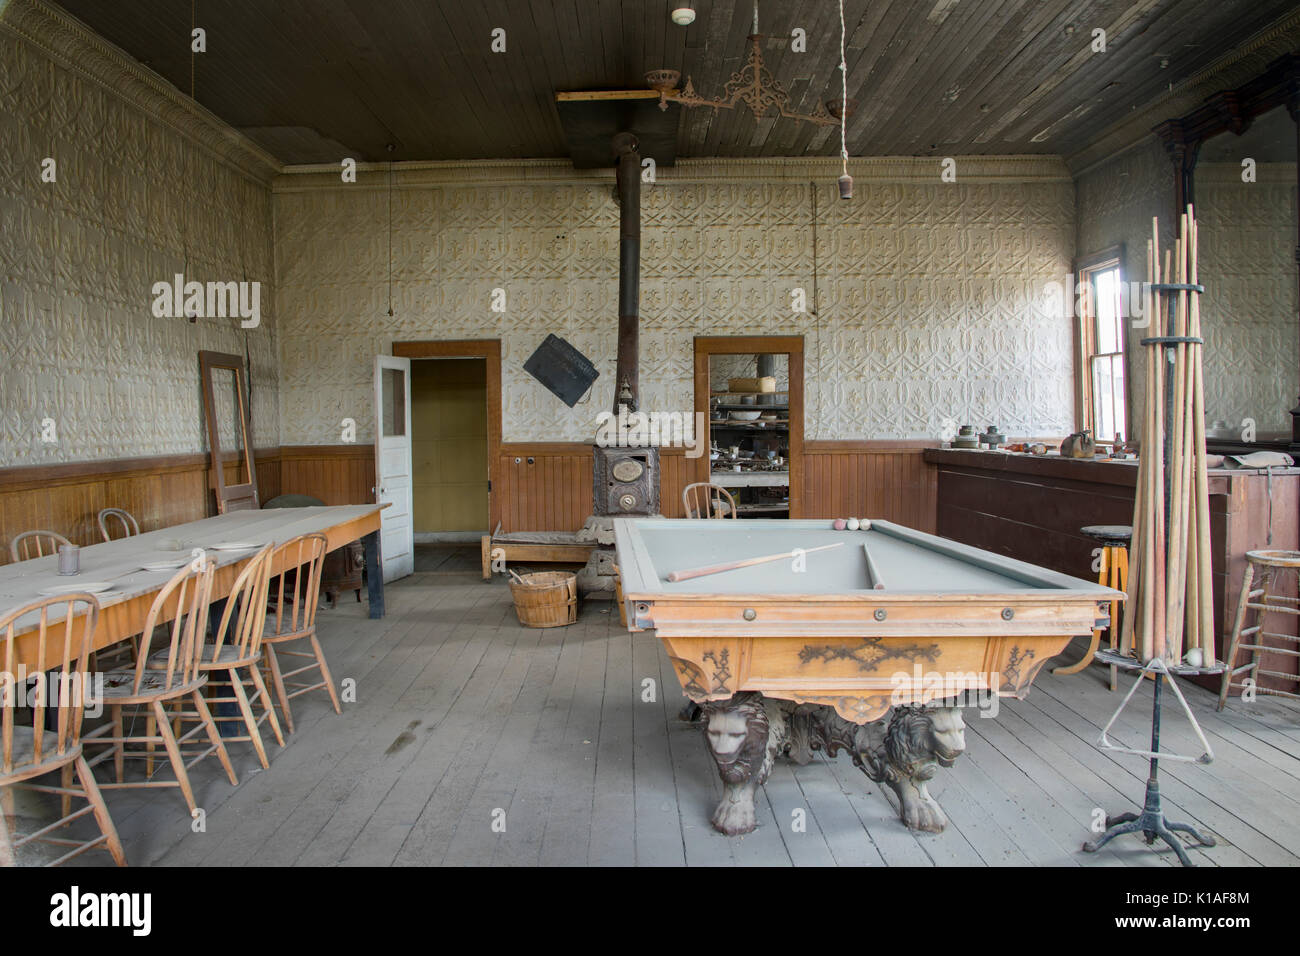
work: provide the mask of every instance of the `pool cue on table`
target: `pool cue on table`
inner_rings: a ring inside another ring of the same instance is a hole
[[[869,545],[865,544],[862,545],[866,563],[867,569],[872,589],[880,590],[884,590],[885,586],[870,551]]]
[[[745,559],[714,565],[673,571],[666,575],[666,580],[674,583],[723,572],[794,557],[798,553],[806,554],[818,551],[822,551],[843,546],[843,542],[836,543],[805,549],[796,549],[786,552]]]

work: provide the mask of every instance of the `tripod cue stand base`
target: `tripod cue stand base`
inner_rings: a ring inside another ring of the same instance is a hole
[[[1190,824],[1167,821],[1162,810],[1158,781],[1152,776],[1147,782],[1144,806],[1141,813],[1126,812],[1106,819],[1107,830],[1098,840],[1085,842],[1082,846],[1084,852],[1096,852],[1116,837],[1141,831],[1148,845],[1153,845],[1158,837],[1173,849],[1182,864],[1188,867],[1196,866],[1189,857],[1181,841],[1174,835],[1175,831],[1187,832],[1203,847],[1215,847],[1216,843],[1215,837],[1203,835]]]
[[[1095,659],[1130,672],[1139,672],[1136,682],[1102,732],[1101,745],[1103,749],[1150,757],[1151,762],[1142,813],[1127,812],[1106,818],[1106,830],[1098,839],[1082,844],[1083,852],[1096,852],[1118,836],[1141,832],[1149,846],[1160,838],[1173,849],[1183,866],[1195,866],[1175,832],[1188,832],[1201,847],[1217,846],[1215,837],[1204,835],[1190,824],[1167,821],[1162,808],[1158,779],[1158,758],[1209,763],[1214,755],[1174,680],[1174,675],[1192,676],[1222,673],[1225,668],[1222,662],[1200,668],[1182,664],[1171,667],[1158,657],[1145,664],[1124,654],[1109,650],[1098,650]],[[1151,751],[1140,751],[1112,745],[1107,738],[1107,732],[1144,680],[1148,672],[1154,675]],[[1160,752],[1160,718],[1162,685],[1167,679],[1170,683],[1206,750],[1199,758]]]

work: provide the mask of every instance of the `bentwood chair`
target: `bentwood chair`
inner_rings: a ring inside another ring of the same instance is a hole
[[[60,546],[73,544],[70,540],[55,532],[43,530],[34,530],[20,533],[11,540],[9,548],[12,561],[19,562],[49,555],[57,554]]]
[[[135,536],[140,534],[139,524],[131,514],[123,509],[112,507],[103,509],[98,513],[97,520],[99,528],[105,542],[114,540],[109,526],[115,521],[119,525],[122,532],[121,537]]]
[[[289,700],[320,688],[328,691],[335,713],[341,713],[340,701],[328,665],[317,637],[315,621],[319,599],[321,577],[328,541],[322,533],[301,535],[285,543],[276,551],[273,563],[286,569],[273,580],[270,592],[272,616],[268,621],[269,632],[264,636],[266,667],[269,671],[286,727],[292,734],[294,726]],[[294,680],[311,671],[317,671],[317,679]],[[291,670],[283,670],[284,664],[307,661]]]
[[[85,735],[86,743],[109,746],[89,761],[91,767],[113,757],[116,781],[99,784],[104,789],[179,787],[192,814],[197,807],[187,770],[215,752],[233,787],[239,782],[202,693],[208,682],[208,675],[199,668],[215,569],[214,561],[205,558],[199,566],[186,565],[160,590],[146,616],[135,666],[108,671],[104,677],[104,698],[112,717],[111,722]],[[151,656],[156,624],[170,608],[176,615],[163,629],[171,633],[165,651]],[[162,744],[176,779],[155,781],[152,766],[157,745]],[[124,765],[127,757],[145,757],[148,762],[144,780],[125,780]],[[189,755],[181,749],[201,732],[206,732],[209,746]],[[199,723],[191,730],[178,736],[171,721],[194,716]],[[145,733],[133,733],[138,718],[145,717]],[[193,711],[183,709],[186,698],[193,704]]]
[[[270,768],[259,726],[268,720],[277,741],[283,748],[284,740],[272,700],[260,672],[263,656],[262,640],[267,619],[266,611],[273,545],[268,544],[249,560],[238,576],[227,599],[214,642],[202,645],[198,670],[209,677],[207,704],[237,704],[238,714],[225,715],[219,706],[213,722],[242,721],[246,734],[234,735],[228,726],[222,736],[222,742],[251,741],[263,770]],[[165,666],[165,654],[157,654],[151,664],[156,667]],[[245,670],[255,692],[251,700],[245,688]],[[262,709],[261,717],[255,716],[253,708],[256,702]]]
[[[15,851],[34,843],[72,848],[46,865],[58,865],[97,847],[106,850],[120,867],[127,865],[123,848],[100,791],[83,754],[81,739],[83,708],[93,690],[87,664],[100,609],[97,599],[91,594],[72,594],[36,601],[0,617],[0,662],[0,807],[0,866],[15,865]],[[16,833],[13,793],[15,788],[60,796],[61,818],[25,836]],[[36,686],[29,686],[29,678],[16,666],[17,633],[28,632],[23,639],[34,647],[42,668],[35,671]],[[84,841],[53,835],[87,814],[93,814],[100,836]],[[20,704],[31,706],[32,726],[16,726],[15,717]],[[61,774],[61,786],[40,785],[30,781],[58,770]],[[88,805],[70,813],[72,798],[83,798]]]
[[[736,504],[732,495],[723,487],[706,482],[689,483],[683,490],[682,496],[685,517],[705,519],[730,517],[737,518]]]

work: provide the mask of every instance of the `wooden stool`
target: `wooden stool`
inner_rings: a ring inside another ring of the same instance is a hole
[[[1227,667],[1223,674],[1217,710],[1223,710],[1231,687],[1243,688],[1244,684],[1233,680],[1239,674],[1249,672],[1252,677],[1271,676],[1300,684],[1300,677],[1293,673],[1262,669],[1260,663],[1261,655],[1266,652],[1300,658],[1300,650],[1284,647],[1273,647],[1263,644],[1257,639],[1242,644],[1242,639],[1270,637],[1296,645],[1300,640],[1298,636],[1263,631],[1264,616],[1270,611],[1300,617],[1300,602],[1297,598],[1268,593],[1276,571],[1300,569],[1300,552],[1277,550],[1258,550],[1246,552],[1247,562],[1233,627],[1224,659]],[[1255,687],[1257,693],[1300,699],[1300,693]],[[1239,667],[1234,666],[1238,650],[1252,651],[1250,662]],[[1256,612],[1253,625],[1244,626],[1247,613],[1252,610]],[[1253,586],[1257,577],[1258,587]]]
[[[1102,525],[1098,526],[1086,526],[1080,529],[1081,533],[1101,543],[1099,584],[1123,591],[1127,591],[1128,563],[1128,547],[1132,534],[1132,526],[1120,525]],[[1067,675],[1079,672],[1091,663],[1100,643],[1101,629],[1094,629],[1089,647],[1080,661],[1076,664],[1054,668],[1053,675]],[[1119,624],[1118,611],[1120,602],[1116,600],[1110,603],[1109,647],[1115,650]],[[1110,690],[1115,690],[1117,686],[1117,669],[1115,665],[1110,665]]]

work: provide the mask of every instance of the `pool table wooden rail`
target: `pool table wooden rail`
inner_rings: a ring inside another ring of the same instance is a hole
[[[697,594],[672,595],[628,590],[624,584],[632,630],[656,629],[660,636],[700,637],[723,636],[779,637],[787,635],[837,637],[1056,635],[1068,638],[1088,633],[1107,622],[1110,596],[1102,590],[1095,597],[1086,593],[1056,591],[972,596],[966,595],[871,592],[863,595],[767,595]]]
[[[727,700],[747,690],[797,703],[830,706],[844,719],[863,725],[883,718],[893,706],[931,703],[975,692],[1022,697],[1046,662],[1064,649],[1070,640],[1107,623],[1110,600],[1124,595],[1109,588],[883,522],[873,522],[873,528],[931,551],[1001,573],[1028,586],[994,591],[871,590],[866,588],[840,593],[746,593],[743,572],[730,572],[732,588],[699,594],[664,584],[645,544],[630,522],[615,521],[629,630],[654,630],[665,647],[687,695],[698,704]]]

